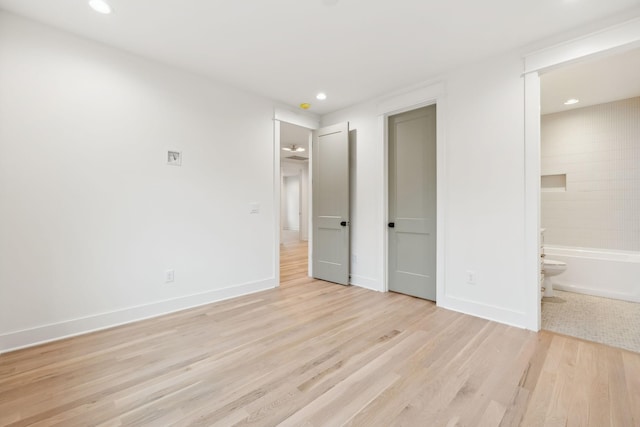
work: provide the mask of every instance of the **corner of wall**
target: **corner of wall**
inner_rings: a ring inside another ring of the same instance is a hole
[[[527,320],[526,313],[503,308],[473,301],[457,297],[446,296],[444,297],[439,297],[437,303],[438,307],[489,320],[524,329],[534,330]]]
[[[354,286],[356,286],[370,290],[380,292],[386,292],[383,288],[382,283],[378,280],[372,278],[356,275],[351,275],[349,283]]]

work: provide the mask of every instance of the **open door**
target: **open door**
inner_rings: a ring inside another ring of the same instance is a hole
[[[435,301],[436,297],[436,134],[436,105],[426,107],[389,117],[388,127],[389,155],[389,225],[388,249],[389,271],[389,290]]]
[[[312,252],[313,276],[319,279],[345,285],[349,283],[350,236],[349,209],[349,132],[348,123],[343,123],[313,131],[312,181],[313,195],[313,248]]]

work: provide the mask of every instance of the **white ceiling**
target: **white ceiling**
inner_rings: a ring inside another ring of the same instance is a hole
[[[291,145],[295,145],[304,148],[305,152],[298,152],[294,153],[281,150],[281,158],[284,159],[291,156],[295,156],[309,158],[309,138],[311,131],[308,129],[285,122],[281,122],[280,129],[280,147],[290,147]]]
[[[88,8],[86,0],[0,0],[1,9],[38,20],[122,49],[196,72],[290,105],[311,101],[313,113],[324,114],[385,93],[421,82],[454,67],[554,36],[581,26],[592,26],[596,22],[627,19],[640,14],[640,0],[336,0],[109,0],[114,9],[113,15],[100,15]],[[330,97],[325,101],[315,101],[315,94],[322,89]]]
[[[555,70],[541,77],[541,114],[547,114],[624,99],[640,96],[640,48],[629,52],[578,63]],[[578,104],[565,106],[564,101],[573,98],[581,100]]]

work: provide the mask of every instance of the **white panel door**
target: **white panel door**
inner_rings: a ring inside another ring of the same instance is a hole
[[[312,177],[313,199],[313,245],[312,249],[313,275],[316,278],[345,285],[349,284],[349,261],[350,257],[349,238],[349,137],[348,123],[343,123],[313,131]]]
[[[436,105],[426,107],[389,117],[389,240],[389,290],[435,301],[436,297]]]

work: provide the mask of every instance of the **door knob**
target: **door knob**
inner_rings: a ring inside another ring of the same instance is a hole
[[[341,227],[342,225],[343,227],[348,225],[348,222],[346,221],[341,221],[340,223]]]
[[[395,227],[395,223],[393,222],[389,222],[388,225],[389,228],[393,228]]]

